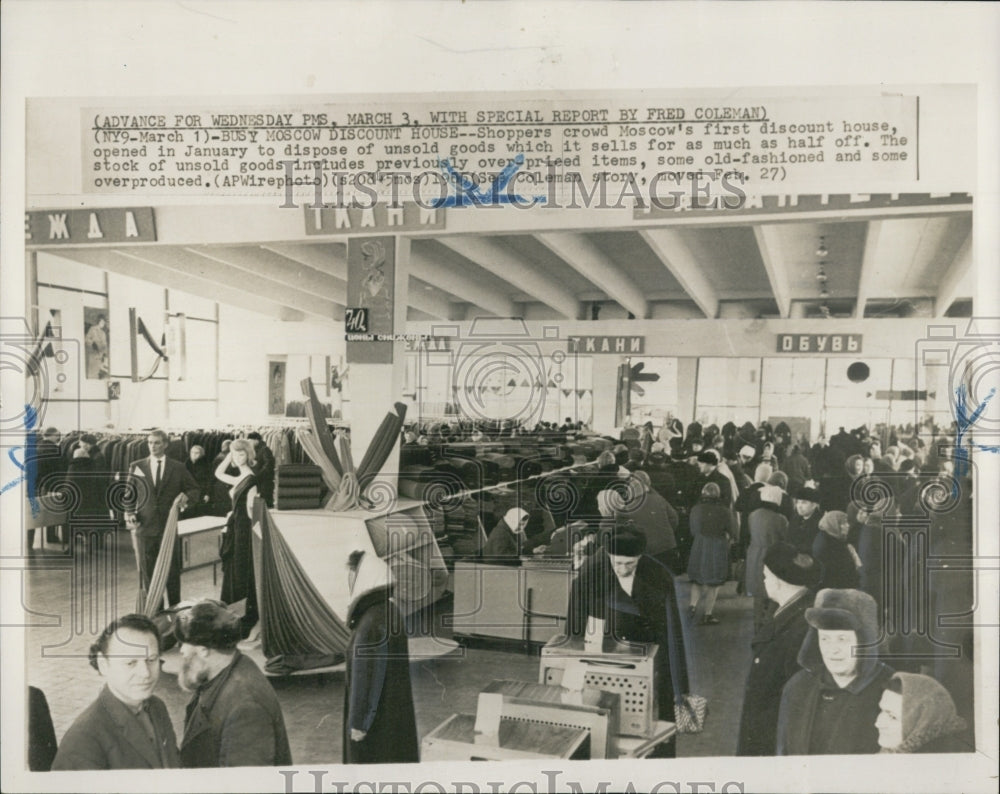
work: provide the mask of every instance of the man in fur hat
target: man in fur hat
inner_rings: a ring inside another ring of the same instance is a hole
[[[657,684],[658,720],[674,721],[675,694],[686,695],[689,691],[682,627],[673,577],[666,567],[645,553],[646,537],[628,526],[617,529],[601,539],[603,548],[590,557],[571,586],[567,625],[568,635],[583,638],[588,616],[604,620],[605,631],[618,641],[657,644],[659,659]],[[674,757],[675,747],[673,740],[656,750],[656,757]]]
[[[175,626],[175,633],[181,643],[182,668],[178,677],[181,688],[194,694],[187,707],[184,734],[180,749],[181,765],[185,767],[286,766],[292,765],[290,748],[280,705],[271,684],[253,661],[235,648],[242,636],[241,620],[220,602],[204,599],[179,614]]]
[[[805,610],[805,619],[810,627],[798,654],[799,665],[803,668],[791,678],[783,690],[779,713],[776,751],[779,755],[860,754],[879,752],[878,733],[874,724],[878,716],[881,695],[894,671],[878,659],[879,628],[877,603],[868,594],[852,589],[824,589],[819,592],[813,607]]]
[[[811,555],[814,540],[819,532],[819,523],[824,513],[819,506],[821,499],[818,491],[814,488],[806,486],[801,486],[792,492],[795,512],[790,521],[787,530],[787,540],[800,551]]]
[[[819,567],[811,557],[787,543],[777,543],[768,550],[764,558],[763,581],[767,596],[772,606],[752,640],[753,660],[747,680],[736,754],[742,756],[775,755],[779,705],[783,687],[799,669],[797,655],[809,627],[803,614],[812,604],[820,576]]]

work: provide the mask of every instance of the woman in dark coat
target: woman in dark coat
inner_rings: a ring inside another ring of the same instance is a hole
[[[708,483],[703,487],[701,501],[693,509],[690,516],[690,527],[694,538],[687,571],[692,584],[691,599],[689,608],[691,616],[695,615],[698,604],[704,595],[702,624],[713,625],[719,622],[713,611],[719,588],[727,580],[729,569],[729,548],[736,534],[736,517],[734,512],[721,503],[721,493],[716,483]]]
[[[199,445],[192,445],[189,451],[189,459],[184,463],[188,471],[198,485],[200,493],[197,503],[192,503],[184,513],[183,518],[189,518],[207,514],[210,509],[213,488],[215,483],[213,469],[209,461],[205,456],[205,449]]]
[[[646,537],[634,529],[624,527],[602,537],[602,547],[585,562],[571,588],[566,631],[571,637],[585,637],[588,616],[602,619],[614,638],[623,642],[657,644],[659,657],[657,686],[658,706],[657,719],[674,722],[675,695],[690,695],[686,662],[683,632],[673,578],[668,569],[655,559],[644,554]],[[673,757],[676,752],[673,740],[657,749],[657,757]]]
[[[814,542],[812,555],[822,568],[821,588],[852,589],[858,588],[860,583],[859,568],[862,563],[853,546],[848,543],[849,521],[846,513],[839,511],[830,511],[824,515],[819,524],[820,531]]]
[[[216,468],[215,477],[224,483],[229,484],[232,510],[229,515],[220,550],[222,562],[222,582],[220,599],[227,604],[232,604],[246,598],[245,616],[241,619],[245,638],[259,619],[253,561],[252,515],[254,499],[257,494],[257,480],[252,470],[254,449],[252,443],[246,440],[236,440],[231,445],[229,454]],[[226,474],[229,464],[233,464],[240,470],[237,475]]]
[[[79,446],[75,449],[66,474],[66,480],[79,501],[70,514],[71,527],[74,518],[92,519],[109,517],[109,507],[107,499],[107,489],[110,482],[109,474],[103,464],[103,459],[96,447],[96,438],[85,434],[80,440]]]
[[[343,764],[410,763],[419,761],[419,746],[409,669],[408,643],[403,621],[393,600],[388,565],[373,554],[355,550],[349,559],[349,583],[352,601],[348,611],[348,627],[353,631],[346,652],[346,683],[344,699]]]

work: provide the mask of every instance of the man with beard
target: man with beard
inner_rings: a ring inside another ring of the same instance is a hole
[[[241,620],[218,601],[204,600],[178,615],[175,632],[181,644],[182,668],[177,680],[181,688],[195,694],[187,707],[184,734],[180,749],[182,767],[289,766],[292,762],[287,734],[279,702],[271,685],[253,661],[235,648],[242,635]]]

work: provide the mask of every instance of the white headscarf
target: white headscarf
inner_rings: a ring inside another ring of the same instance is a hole
[[[516,507],[508,510],[504,516],[504,521],[514,533],[520,532],[520,523],[522,518],[530,516],[526,510]]]

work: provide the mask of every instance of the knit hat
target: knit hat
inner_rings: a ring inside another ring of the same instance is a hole
[[[846,541],[848,530],[848,515],[841,511],[828,511],[820,520],[819,525],[819,529],[838,540]]]
[[[180,612],[174,624],[174,633],[180,642],[209,648],[221,651],[232,651],[243,636],[240,618],[219,601],[203,600],[195,603],[190,609]]]
[[[807,486],[801,486],[795,490],[793,497],[798,500],[809,501],[818,504],[820,503],[821,499],[819,492],[815,489]]]
[[[644,534],[633,529],[623,528],[617,530],[612,534],[605,537],[604,542],[605,549],[609,555],[627,557],[638,557],[643,553],[646,547],[646,538]]]
[[[764,558],[764,565],[778,578],[791,585],[814,588],[819,584],[821,577],[821,571],[820,567],[811,556],[800,552],[791,544],[780,542],[770,546]]]

